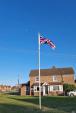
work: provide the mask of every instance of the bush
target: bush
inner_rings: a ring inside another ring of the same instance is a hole
[[[71,91],[76,89],[76,86],[72,84],[63,84],[63,89],[66,96],[67,94],[68,93],[66,92]]]

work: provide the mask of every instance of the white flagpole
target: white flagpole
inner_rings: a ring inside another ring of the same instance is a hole
[[[39,106],[41,110],[41,86],[40,73],[40,33],[38,33],[38,39],[39,49],[38,47],[39,53]]]

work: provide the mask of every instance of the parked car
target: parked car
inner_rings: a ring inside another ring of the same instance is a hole
[[[70,96],[76,96],[76,90],[72,91],[70,91],[67,93],[69,97]]]

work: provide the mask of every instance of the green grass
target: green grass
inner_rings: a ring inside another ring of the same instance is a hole
[[[62,97],[64,96],[60,97],[61,96],[57,97],[42,97],[42,108],[40,111],[38,101],[38,97],[33,97],[23,96],[25,97],[18,96],[2,95],[0,95],[0,113],[72,113],[72,112],[76,113],[76,97]]]

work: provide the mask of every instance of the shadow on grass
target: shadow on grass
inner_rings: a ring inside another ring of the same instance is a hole
[[[63,110],[61,111],[72,113],[73,110],[74,112],[75,113],[76,113],[76,97],[70,98],[72,97],[42,97],[42,106],[43,106],[54,109]],[[26,97],[28,98],[24,97],[16,98],[15,97],[11,97],[11,99],[14,99],[20,101],[26,102],[30,102],[30,103],[38,105],[39,103],[39,98],[37,97]]]
[[[0,113],[43,113],[45,112],[38,109],[32,107],[32,108],[26,106],[16,105],[10,104],[12,105],[8,104],[0,104]],[[45,113],[47,113],[46,111]],[[54,112],[53,111],[53,113],[54,113]]]

